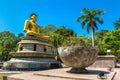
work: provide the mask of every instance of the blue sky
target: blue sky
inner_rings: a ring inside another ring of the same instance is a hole
[[[98,31],[102,29],[112,30],[114,29],[113,22],[120,18],[120,0],[1,0],[0,3],[0,32],[3,31],[9,31],[15,33],[16,35],[20,33],[24,33],[23,30],[24,25],[24,21],[27,19],[29,19],[29,15],[32,13],[36,13],[38,15],[38,19],[36,23],[42,26],[45,26],[49,24],[52,24],[58,27],[62,25],[66,26],[68,28],[72,29],[79,35],[85,34],[85,35],[89,36],[92,34],[87,34],[86,29],[82,29],[80,26],[80,24],[76,22],[77,17],[81,15],[81,13],[80,13],[83,8],[87,8],[91,9],[93,8],[97,9],[101,9],[105,10],[105,14],[99,17],[102,17],[104,21],[103,25],[99,25],[98,23],[99,30]]]

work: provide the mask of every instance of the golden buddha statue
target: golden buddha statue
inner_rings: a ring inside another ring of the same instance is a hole
[[[46,36],[42,34],[40,34],[40,26],[35,23],[37,19],[37,15],[33,13],[33,14],[30,15],[30,20],[26,20],[25,23],[24,28],[24,32],[26,32],[26,35],[31,35],[41,39],[49,40],[49,36]]]

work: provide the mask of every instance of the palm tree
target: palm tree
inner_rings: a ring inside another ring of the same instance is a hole
[[[120,29],[120,18],[113,23],[116,30],[119,29]]]
[[[99,22],[101,25],[103,22],[102,18],[98,17],[99,15],[104,14],[104,10],[96,10],[96,9],[89,10],[89,9],[85,8],[82,10],[83,15],[80,16],[77,18],[77,22],[81,22],[81,25],[83,29],[86,23],[87,24],[87,31],[89,33],[90,28],[92,30],[92,47],[94,47],[94,33],[95,33],[95,29],[98,29],[97,22]],[[98,21],[96,22],[96,21]],[[82,21],[82,22],[81,21]]]

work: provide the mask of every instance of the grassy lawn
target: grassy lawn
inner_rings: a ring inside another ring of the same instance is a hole
[[[3,80],[3,76],[8,76],[13,74],[7,73],[0,73],[0,80]]]

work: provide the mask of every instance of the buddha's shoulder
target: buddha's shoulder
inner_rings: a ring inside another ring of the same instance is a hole
[[[30,20],[25,20],[25,23],[31,23]]]

